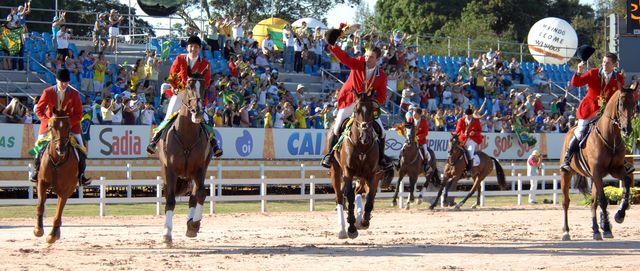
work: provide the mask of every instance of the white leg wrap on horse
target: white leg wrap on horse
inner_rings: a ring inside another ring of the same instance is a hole
[[[203,205],[201,204],[197,204],[195,208],[195,216],[194,214],[193,220],[194,222],[203,220],[202,219],[203,207]]]
[[[195,208],[196,207],[191,207],[189,208],[188,219],[192,219],[194,218]]]
[[[362,196],[361,194],[357,194],[356,196],[355,194],[356,211],[358,214],[362,213],[363,209],[363,205]]]
[[[164,234],[165,236],[169,236],[171,235],[172,227],[172,223],[173,211],[167,211],[165,214],[165,221]]]
[[[171,98],[167,107],[167,111],[165,116],[165,120],[169,118],[173,113],[178,111],[180,108],[182,102],[180,97],[177,95],[173,95]]]
[[[343,229],[344,229],[346,225],[344,217],[344,214],[343,205],[339,204],[337,204],[337,208],[336,206],[338,217],[338,224],[342,230]]]

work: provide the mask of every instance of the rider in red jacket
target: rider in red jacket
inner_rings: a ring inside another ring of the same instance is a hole
[[[470,176],[473,164],[475,153],[478,147],[482,142],[482,132],[481,125],[478,119],[473,117],[473,111],[470,107],[465,110],[465,116],[459,119],[456,128],[455,133],[459,138],[460,142],[462,142],[466,151],[468,164],[466,170],[467,176]]]
[[[603,57],[601,69],[594,68],[585,73],[585,65],[582,61],[578,66],[578,69],[572,78],[571,85],[578,87],[587,85],[587,93],[581,102],[577,110],[576,114],[578,121],[574,134],[566,150],[564,158],[564,162],[560,169],[566,171],[570,171],[570,162],[575,151],[578,149],[579,143],[583,139],[584,133],[588,126],[588,123],[595,117],[601,106],[608,102],[612,95],[624,86],[624,78],[621,74],[614,71],[618,63],[617,55],[612,53],[608,53]]]
[[[69,88],[70,74],[69,70],[65,69],[57,70],[56,79],[56,85],[45,89],[35,108],[35,112],[41,122],[38,134],[38,140],[43,139],[48,132],[49,128],[48,126],[50,117],[53,115],[53,109],[59,106],[64,109],[69,117],[71,127],[70,131],[76,139],[78,144],[83,145],[83,140],[81,134],[80,124],[83,112],[82,103],[79,95],[76,90]],[[79,166],[79,173],[78,177],[80,181],[81,185],[89,185],[91,180],[83,175],[86,167],[86,154],[78,150]],[[29,177],[32,182],[37,182],[37,176],[43,151],[47,149],[44,147],[36,154],[34,162],[34,170]]]
[[[426,172],[428,168],[429,162],[432,158],[429,153],[427,147],[427,137],[429,132],[429,128],[428,121],[423,117],[421,108],[413,108],[413,114],[411,120],[416,130],[416,135],[420,151],[421,151],[423,159],[423,167]]]
[[[350,68],[351,71],[347,80],[342,87],[337,96],[337,101],[338,111],[335,119],[330,141],[329,152],[322,160],[322,166],[329,168],[333,157],[333,149],[339,138],[339,132],[342,121],[350,117],[353,112],[355,107],[353,91],[360,93],[365,91],[373,93],[379,105],[383,105],[386,101],[387,81],[387,77],[383,70],[377,64],[378,60],[382,54],[381,50],[377,47],[369,48],[363,57],[361,56],[353,58],[349,57],[339,46],[335,45],[335,40],[329,42],[328,48],[338,59],[343,64]],[[384,127],[380,119],[376,118],[376,122],[379,126],[380,130],[379,138],[380,166],[384,169],[388,168],[391,164],[388,158],[384,155],[385,141]]]

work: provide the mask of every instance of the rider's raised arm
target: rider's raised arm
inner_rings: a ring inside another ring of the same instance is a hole
[[[345,65],[351,69],[358,68],[360,68],[360,66],[364,65],[364,62],[359,60],[355,58],[349,57],[339,46],[335,45],[328,45],[328,49],[332,52],[341,63]]]
[[[581,74],[575,73],[572,78],[571,83],[571,85],[577,87],[581,87],[590,83],[593,79],[598,77],[597,72],[598,74],[598,69],[592,69],[583,74]]]

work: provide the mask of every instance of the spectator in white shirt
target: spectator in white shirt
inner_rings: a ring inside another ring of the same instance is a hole
[[[57,52],[59,55],[68,56],[68,49],[71,30],[72,29],[67,29],[65,25],[61,25],[60,31],[58,31],[56,39],[57,43]]]
[[[150,102],[148,102],[144,105],[144,109],[141,112],[141,123],[144,125],[152,125],[154,121],[154,117],[156,113],[156,109],[152,106]]]
[[[274,43],[272,39],[271,41],[271,35],[269,34],[267,34],[265,39],[262,42],[261,46],[263,54],[268,58],[269,58],[273,57],[274,49]]]
[[[118,125],[122,124],[123,118],[123,111],[123,107],[124,109],[122,95],[118,94],[114,96],[115,102],[112,103],[111,108],[110,108],[113,114],[112,117],[112,124],[117,125]]]

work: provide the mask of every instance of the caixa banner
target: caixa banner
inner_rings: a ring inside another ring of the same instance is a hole
[[[90,130],[91,140],[89,141],[88,158],[140,158],[147,157],[146,148],[149,142],[151,126],[115,125],[106,126],[100,125],[93,125]]]

